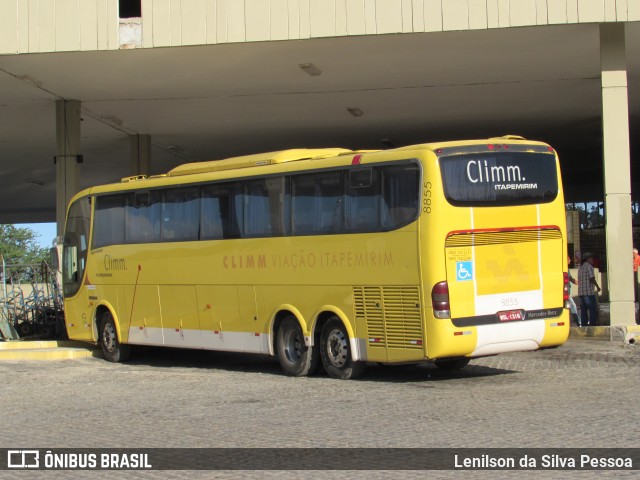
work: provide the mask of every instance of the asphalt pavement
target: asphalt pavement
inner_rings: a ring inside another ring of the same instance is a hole
[[[444,372],[429,364],[417,366],[370,366],[359,380],[340,381],[321,375],[295,379],[282,374],[277,361],[264,357],[214,352],[146,348],[135,351],[129,363],[115,365],[99,358],[52,361],[0,361],[0,390],[4,413],[0,430],[0,447],[5,448],[270,448],[551,448],[637,448],[640,423],[637,414],[640,397],[640,346],[592,339],[572,339],[556,349],[505,354],[475,360],[461,372]],[[71,473],[79,478],[278,478],[411,478],[455,478],[460,471],[415,471],[393,472],[376,470],[371,472],[273,471],[22,472],[0,471],[0,478],[63,478]],[[517,471],[518,478],[584,478],[633,476],[637,471],[555,471]],[[478,471],[464,473],[475,478],[512,478],[514,472]]]

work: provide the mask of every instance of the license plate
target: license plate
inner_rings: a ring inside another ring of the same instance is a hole
[[[498,312],[497,314],[500,322],[518,321],[524,319],[523,310],[510,310],[506,311]]]

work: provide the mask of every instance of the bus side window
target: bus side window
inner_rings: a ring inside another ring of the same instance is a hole
[[[348,186],[346,198],[346,226],[348,231],[358,232],[361,231],[375,231],[380,229],[380,205],[381,201],[378,180],[378,169],[367,168],[360,170],[350,170],[348,177]]]
[[[338,233],[342,230],[343,220],[342,197],[343,199],[342,173],[337,171],[312,174],[292,176],[292,201],[293,235],[301,235]]]
[[[284,187],[284,177],[271,177],[246,182],[244,201],[244,223],[243,236],[249,237],[264,236],[262,237],[281,236],[285,233],[285,224],[283,216],[283,207],[285,202]]]
[[[224,199],[217,196],[210,196],[204,193],[202,201],[202,221],[201,235],[203,240],[220,239],[224,238],[223,233],[223,228],[224,222],[223,211],[228,209],[223,207],[223,203],[228,203],[228,198]]]
[[[235,183],[209,185],[202,189],[201,237],[201,239],[208,240],[230,238],[238,238],[240,233],[239,226],[240,228],[242,217],[242,211],[241,204],[243,196],[241,193],[241,182],[233,182]]]
[[[162,213],[162,228],[161,235],[163,241],[189,241],[198,240],[198,236],[200,217],[199,192],[197,188],[180,188],[176,189],[167,190],[163,192]]]
[[[278,176],[272,177],[266,179],[266,184],[269,200],[269,212],[271,224],[271,236],[277,236],[290,235],[290,206],[289,177]]]
[[[382,173],[382,196],[383,200],[382,219],[382,226],[385,230],[389,230],[399,228],[413,221],[417,218],[420,198],[420,192],[419,188],[420,174],[418,165],[412,164],[413,165],[393,166],[383,168]]]
[[[153,191],[149,192],[136,192],[134,196],[128,198],[126,209],[126,239],[128,243],[143,243],[156,242],[160,240],[160,195],[158,191]]]
[[[113,195],[98,196],[96,200],[94,223],[93,243],[92,248],[96,248],[104,246],[125,243],[125,210],[126,198],[132,196],[132,194],[117,194]]]
[[[317,233],[342,233],[344,223],[343,200],[344,195],[343,186],[343,177],[342,172],[331,172],[318,179],[317,187],[319,223],[317,226]]]
[[[246,183],[244,199],[244,221],[243,236],[249,237],[256,236],[270,236],[271,232],[271,224],[270,220],[268,191],[266,187],[266,183],[264,179],[252,181]]]
[[[314,177],[309,175],[297,175],[292,177],[291,183],[292,195],[292,227],[294,235],[302,235],[314,233],[316,221],[316,213],[315,208],[316,202]]]

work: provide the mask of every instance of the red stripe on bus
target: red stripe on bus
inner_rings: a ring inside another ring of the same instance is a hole
[[[493,232],[503,232],[533,230],[559,230],[559,227],[555,225],[546,225],[542,226],[534,226],[516,227],[494,228],[479,229],[459,230],[452,231],[447,234],[447,238],[453,235],[464,234],[480,233]]]

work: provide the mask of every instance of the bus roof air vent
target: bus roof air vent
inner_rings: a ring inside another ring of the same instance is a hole
[[[329,148],[325,149],[294,149],[228,158],[226,159],[192,163],[179,166],[168,172],[167,176],[178,176],[237,169],[283,163],[295,161],[322,158],[326,158],[340,155],[351,152],[350,150],[338,148]]]
[[[137,181],[146,180],[148,177],[145,175],[137,175],[135,176],[125,177],[121,179],[121,182],[124,183],[132,182]]]
[[[527,140],[523,137],[518,135],[507,134],[500,137],[493,137],[489,139],[491,140]]]

